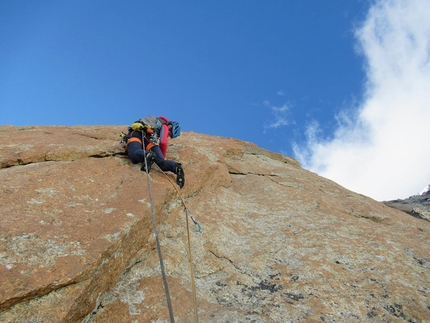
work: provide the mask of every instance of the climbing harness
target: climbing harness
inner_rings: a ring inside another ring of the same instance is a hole
[[[178,189],[172,181],[164,171],[157,165],[161,172],[165,175],[168,180],[172,185],[176,191],[179,197],[182,202],[186,216],[186,220],[188,243],[188,248],[190,267],[193,298],[194,309],[195,323],[198,323],[198,317],[197,302],[195,284],[194,270],[193,263],[191,241],[191,236],[189,226],[189,222],[188,218],[191,218],[197,228],[196,227],[196,232],[202,232],[201,226],[195,219],[185,202]],[[149,195],[150,199],[152,215],[152,219],[156,241],[160,264],[166,296],[167,303],[169,311],[170,319],[171,323],[174,323],[174,318],[167,281],[167,277],[162,256],[160,242],[158,236],[158,232],[156,224],[155,211],[153,202],[147,161],[146,155],[144,152],[144,157],[145,169],[147,178]],[[144,145],[142,142],[142,147],[145,152]],[[142,130],[142,139],[144,135]]]

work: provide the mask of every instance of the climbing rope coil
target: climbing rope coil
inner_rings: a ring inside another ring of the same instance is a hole
[[[160,267],[162,275],[165,291],[167,304],[171,323],[175,323],[174,319],[173,310],[171,302],[166,273],[163,260],[156,222],[155,210],[153,201],[147,162],[146,154],[144,154],[145,171],[147,179],[148,189],[151,207],[152,218],[154,234],[156,241],[158,254],[160,263]],[[188,217],[192,220],[196,227],[196,232],[202,232],[202,229],[200,225],[195,219],[175,185],[164,171],[159,168],[160,170],[166,177],[175,189],[177,193],[183,204],[186,217],[186,222],[188,242],[188,248],[190,267],[192,290],[193,295],[194,315],[194,321],[198,323],[198,315],[196,294],[193,262],[192,253],[191,236],[189,228],[189,222]],[[146,148],[142,145],[144,152]]]

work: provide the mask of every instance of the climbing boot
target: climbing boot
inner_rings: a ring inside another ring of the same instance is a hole
[[[148,172],[149,174],[152,164],[154,163],[155,159],[155,154],[154,152],[150,150],[151,151],[145,152],[146,156],[146,163],[148,167],[147,173]],[[142,165],[141,170],[142,171],[146,172],[145,164],[145,160]]]
[[[183,187],[185,182],[184,171],[182,165],[179,163],[178,162],[175,172],[177,175],[176,182],[179,186],[181,188]]]

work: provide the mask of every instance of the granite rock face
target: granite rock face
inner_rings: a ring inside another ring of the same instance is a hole
[[[430,222],[430,190],[428,190],[420,195],[415,195],[405,199],[400,199],[389,201],[383,202],[388,206],[398,209],[420,219],[423,219]]]
[[[291,158],[261,149],[248,142],[188,132],[170,142],[168,158],[182,162],[185,170],[186,183],[179,196],[174,185],[175,176],[153,167],[149,176],[150,194],[146,174],[128,160],[119,144],[119,134],[127,126],[27,127],[2,126],[0,130],[0,278],[0,322],[170,322],[153,230],[150,197],[152,196],[175,322],[193,322],[196,307],[200,322],[424,322],[430,320],[430,223],[348,190],[329,180],[303,169]],[[191,220],[188,240],[185,212],[181,197],[204,231],[197,233]],[[197,303],[193,301],[188,241],[191,241]]]

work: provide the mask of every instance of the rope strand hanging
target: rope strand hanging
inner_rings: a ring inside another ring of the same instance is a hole
[[[154,203],[153,204],[152,194],[148,169],[148,165],[144,147],[143,143],[144,157],[145,169],[146,173],[148,188],[149,195],[151,207],[152,218],[154,233],[156,241],[160,264],[165,291],[167,304],[171,323],[175,323],[174,319],[173,310],[171,303],[170,295],[168,286],[167,277],[165,270],[164,263],[162,256],[161,249],[156,222]],[[144,141],[142,139],[142,144]]]
[[[193,263],[192,252],[191,236],[189,228],[189,222],[188,218],[191,218],[194,223],[197,227],[196,232],[202,233],[201,225],[197,222],[191,213],[185,202],[178,189],[165,172],[158,167],[160,170],[166,177],[172,185],[176,191],[183,204],[186,217],[187,236],[188,242],[188,248],[190,267],[191,279],[193,298],[194,311],[195,319],[195,323],[198,323],[198,316],[197,301],[195,285],[195,279]]]
[[[152,214],[152,219],[159,258],[160,264],[166,296],[166,299],[169,311],[170,319],[171,323],[174,323],[174,317],[171,302],[166,273],[162,256],[160,242],[158,236],[158,232],[156,223],[155,210],[152,197],[147,157],[145,151],[144,139],[146,135],[142,129],[142,148],[144,152],[144,161],[145,169],[148,185],[148,189]],[[194,310],[194,319],[195,323],[198,323],[198,315],[197,302],[194,271],[192,253],[191,237],[188,217],[192,220],[196,227],[196,232],[202,232],[202,229],[200,225],[195,219],[190,210],[187,206],[177,187],[175,185],[165,172],[157,165],[159,169],[166,177],[176,191],[184,207],[186,217],[186,221],[188,244],[188,249],[190,266],[191,280]]]

